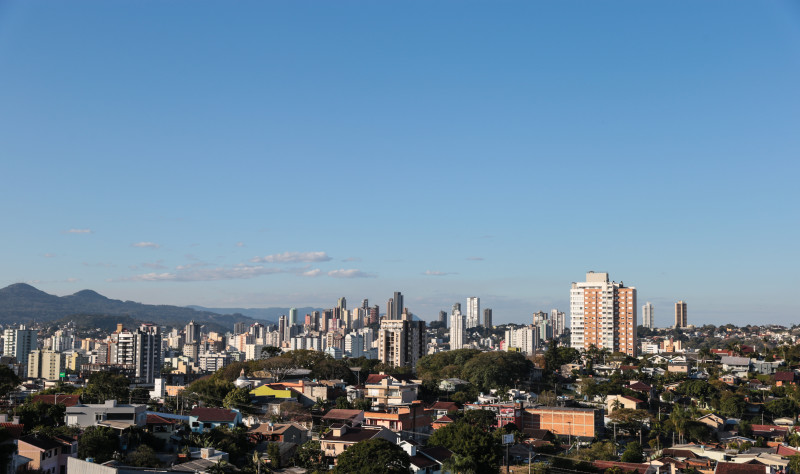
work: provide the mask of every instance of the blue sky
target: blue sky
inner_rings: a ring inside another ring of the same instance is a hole
[[[798,266],[800,106],[800,6],[791,2],[514,2],[431,1],[383,2],[12,1],[0,3],[0,210],[3,214],[0,286],[23,281],[60,296],[89,287],[109,297],[148,303],[217,306],[333,306],[338,296],[384,304],[394,291],[402,291],[411,310],[429,321],[454,302],[476,294],[499,322],[528,322],[533,311],[567,307],[569,284],[595,269],[638,289],[640,303],[654,302],[657,325],[671,324],[673,301],[688,301],[690,323],[799,323],[794,278]]]

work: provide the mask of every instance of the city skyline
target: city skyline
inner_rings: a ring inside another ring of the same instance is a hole
[[[76,1],[68,5],[6,1],[0,10],[0,99],[9,113],[0,115],[5,181],[0,191],[4,220],[0,287],[22,281],[59,296],[90,288],[110,298],[148,303],[216,307],[332,307],[339,297],[368,298],[383,311],[395,291],[404,293],[404,306],[427,321],[474,294],[493,312],[494,322],[528,324],[533,311],[569,310],[569,284],[588,271],[605,272],[637,288],[639,301],[653,303],[656,327],[671,326],[675,301],[691,303],[690,324],[747,324],[756,319],[791,325],[800,315],[790,284],[799,255],[792,238],[800,230],[793,177],[798,169],[800,84],[800,10],[791,2],[666,3],[551,4],[369,3],[313,4],[241,2],[230,8],[199,0],[187,16],[185,6],[168,2],[146,5]]]

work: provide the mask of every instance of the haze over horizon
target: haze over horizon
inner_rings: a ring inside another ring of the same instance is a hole
[[[793,2],[467,2],[203,2],[78,2],[8,1],[0,6],[0,151],[3,157],[1,287],[21,281],[61,297],[88,288],[110,298],[156,304],[211,307],[331,307],[343,295],[351,308],[366,298],[383,309],[394,291],[401,291],[410,310],[427,321],[472,295],[494,310],[494,322],[528,323],[533,311],[568,310],[569,285],[593,269],[638,289],[638,306],[653,302],[657,327],[671,324],[673,302],[687,301],[689,324],[792,324],[800,321],[800,308],[792,283],[800,260],[797,173],[800,169],[800,6]]]

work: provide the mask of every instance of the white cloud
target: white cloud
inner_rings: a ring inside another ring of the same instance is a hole
[[[321,262],[330,261],[331,259],[326,252],[286,252],[278,254],[274,254],[261,257],[254,257],[250,262],[257,263],[287,263],[310,262]]]
[[[143,241],[144,242],[139,242],[131,244],[132,247],[143,248],[150,248],[155,249],[160,248],[160,245],[156,243]]]
[[[337,270],[329,271],[327,274],[328,276],[336,278],[374,278],[378,275],[363,272],[357,269],[339,269]]]
[[[301,273],[301,276],[310,277],[316,277],[320,275],[321,275],[322,271],[319,269],[314,269]]]
[[[65,233],[72,234],[89,234],[94,232],[90,229],[82,229],[73,228],[66,230]]]
[[[456,273],[449,272],[445,272],[428,270],[424,272],[424,275],[433,276],[443,276],[455,274]]]
[[[70,283],[80,281],[80,279],[79,278],[71,277],[66,279],[66,282]]]
[[[156,262],[146,262],[141,264],[142,267],[153,269],[153,270],[166,269],[167,267],[162,264],[163,260],[160,260]]]
[[[183,267],[174,272],[167,272],[159,273],[155,272],[137,275],[127,278],[120,279],[117,281],[181,281],[185,282],[198,281],[214,281],[238,279],[249,279],[264,275],[280,273],[286,273],[287,270],[276,268],[269,268],[261,266],[239,265],[229,267],[205,268],[189,268]]]
[[[56,257],[56,254],[52,253],[47,253],[43,254],[43,257],[48,258],[52,258]]]
[[[238,247],[244,247],[245,245],[244,243],[240,241],[235,244],[237,248]]]
[[[343,258],[342,262],[358,262],[362,260],[361,258],[357,257],[349,257],[344,259]]]

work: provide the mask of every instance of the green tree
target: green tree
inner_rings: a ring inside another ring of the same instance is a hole
[[[278,443],[268,443],[266,453],[269,459],[270,463],[270,467],[273,469],[279,469],[281,466],[281,462],[280,449]]]
[[[20,383],[20,379],[13,370],[6,365],[0,365],[0,399],[5,399]]]
[[[641,446],[638,441],[634,441],[627,444],[626,448],[621,457],[621,461],[625,462],[636,463],[640,463],[644,461],[644,454]]]
[[[789,471],[795,474],[800,474],[800,454],[796,454],[789,457],[789,462],[788,467]]]
[[[234,388],[223,398],[223,408],[236,409],[245,412],[249,412],[251,409],[249,388]]]
[[[78,443],[78,457],[82,459],[93,458],[95,463],[102,463],[111,459],[119,447],[119,437],[115,430],[111,428],[102,426],[89,426],[80,437]]]
[[[153,448],[147,445],[140,445],[137,449],[129,453],[126,458],[127,463],[132,466],[141,467],[156,467],[160,466],[160,463]]]
[[[298,447],[294,456],[294,460],[297,466],[302,467],[310,471],[320,470],[324,467],[323,460],[323,455],[319,441],[310,440]]]
[[[470,424],[478,427],[484,430],[487,430],[495,426],[496,422],[496,417],[495,413],[489,410],[479,409],[481,410],[465,410],[463,414],[463,421]]]
[[[437,430],[429,437],[428,446],[442,446],[463,457],[472,459],[475,471],[483,473],[497,473],[502,457],[501,445],[493,435],[477,426],[468,423],[462,420],[458,420]]]
[[[797,409],[797,405],[795,401],[789,398],[777,398],[766,403],[765,407],[770,414],[774,417],[793,417]]]
[[[533,365],[522,353],[516,352],[495,351],[481,353],[469,360],[464,366],[462,372],[466,379],[479,388],[486,391],[503,386],[515,386],[518,381],[526,379],[529,375]]]
[[[384,439],[376,438],[356,443],[337,457],[337,464],[334,473],[359,474],[371,474],[376,472],[376,466],[381,466],[381,472],[387,473],[408,474],[410,467],[410,460],[408,455],[402,448]]]
[[[90,376],[89,381],[81,396],[82,403],[103,403],[107,400],[115,400],[127,402],[130,394],[128,378],[122,375],[118,375],[107,372],[96,372]]]
[[[38,429],[43,426],[58,426],[63,424],[66,410],[65,405],[60,403],[56,405],[40,402],[35,402],[30,401],[18,406],[14,410],[14,414],[20,417],[20,423],[24,425],[26,432],[30,432]]]

